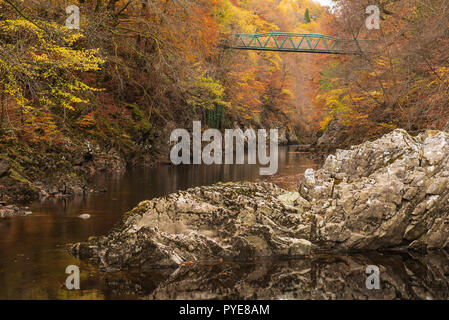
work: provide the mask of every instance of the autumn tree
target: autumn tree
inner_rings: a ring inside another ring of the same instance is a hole
[[[332,85],[321,89],[317,102],[326,106],[330,118],[339,118],[345,125],[349,136],[363,138],[376,136],[397,127],[401,127],[415,133],[426,128],[443,128],[449,117],[447,102],[449,98],[447,61],[449,9],[445,0],[381,0],[377,1],[381,14],[381,30],[367,30],[365,26],[366,15],[365,10],[368,5],[377,4],[369,1],[340,0],[338,10],[329,24],[327,30],[337,30],[344,37],[353,39],[362,38],[376,40],[363,50],[364,54],[360,56],[349,56],[337,59],[339,72],[331,79]],[[329,81],[323,76],[322,81]]]
[[[54,114],[62,114],[64,121],[68,111],[73,111],[78,106],[88,101],[84,98],[87,92],[98,91],[82,80],[82,73],[98,71],[103,61],[98,55],[98,50],[79,48],[78,44],[84,36],[80,33],[70,31],[64,26],[56,23],[30,19],[24,12],[18,11],[15,17],[0,20],[0,93],[2,109],[1,116],[1,122],[4,126],[5,118],[12,119],[15,114],[19,114],[20,123],[9,122],[9,126],[17,133],[35,136],[38,130],[42,139],[50,137],[56,130]]]

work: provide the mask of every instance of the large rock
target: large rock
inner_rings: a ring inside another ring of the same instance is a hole
[[[331,149],[335,146],[344,143],[343,126],[340,119],[337,118],[332,120],[328,125],[328,126],[321,136],[317,139],[315,143],[315,147],[321,150],[327,150]]]
[[[416,137],[412,137],[404,131],[398,129],[373,142],[369,142],[353,147],[349,150],[337,150],[336,154],[329,156],[321,169],[316,172],[309,172],[299,188],[300,195],[311,203],[311,212],[316,218],[316,227],[312,240],[326,247],[351,251],[358,250],[370,250],[406,246],[433,249],[449,247],[449,221],[448,217],[449,203],[449,135],[443,132],[429,131]]]
[[[279,131],[278,142],[279,140],[279,145],[288,145],[297,144],[298,142],[298,138],[294,130],[290,128],[287,128],[281,127],[277,129],[279,130]]]
[[[154,134],[154,139],[152,149],[154,150],[156,159],[162,163],[171,164],[170,155],[170,151],[174,144],[176,144],[175,142],[171,143],[166,143],[170,141],[170,135],[177,127],[176,123],[172,121],[168,121],[162,128],[153,128]]]
[[[208,187],[199,187],[141,203],[124,217],[122,221],[105,237],[95,238],[87,242],[73,245],[72,253],[105,268],[119,268],[174,266],[190,261],[231,259],[244,260],[255,257],[308,255],[313,247],[324,250],[361,251],[384,249],[404,249],[423,250],[449,248],[449,170],[449,134],[431,131],[413,138],[402,130],[396,130],[375,141],[365,143],[347,150],[338,150],[335,155],[329,156],[320,171],[307,170],[297,192],[289,193],[269,183],[221,184]]]
[[[189,261],[208,260],[246,260],[254,257],[275,256],[301,256],[310,254],[312,244],[303,238],[310,236],[310,229],[303,221],[308,214],[293,206],[298,200],[298,196],[289,204],[285,204],[277,198],[286,191],[268,183],[217,185],[209,187],[199,187],[169,195],[165,197],[143,202],[125,216],[119,225],[105,237],[95,238],[85,243],[76,244],[72,249],[73,253],[83,259],[87,259],[101,267],[116,268],[175,266]]]
[[[293,144],[298,144],[298,136],[297,136],[295,131],[292,129],[290,129],[288,134],[287,137],[289,144],[295,145]]]

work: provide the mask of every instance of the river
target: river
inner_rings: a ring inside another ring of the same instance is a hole
[[[392,255],[377,254],[350,256],[318,256],[300,260],[273,261],[268,259],[250,263],[230,263],[186,266],[176,270],[155,270],[145,273],[120,271],[113,273],[104,273],[68,255],[67,244],[85,240],[92,235],[105,235],[123,214],[143,200],[150,199],[195,186],[208,185],[218,182],[268,180],[288,189],[293,189],[299,178],[307,168],[317,168],[320,164],[311,154],[296,152],[294,146],[279,148],[279,171],[274,177],[261,178],[257,165],[220,165],[162,166],[154,168],[133,168],[124,173],[112,173],[96,176],[94,183],[107,189],[107,193],[90,193],[82,198],[41,200],[30,203],[31,215],[0,220],[0,299],[133,299],[137,298],[160,299],[202,299],[206,298],[225,299],[361,299],[370,298],[447,299],[449,295],[449,260],[446,254],[441,253],[418,257],[406,255]],[[65,286],[67,265],[78,265],[81,271],[81,290],[68,291]],[[367,265],[378,265],[381,272],[381,290],[368,290],[365,285]],[[78,218],[82,214],[89,214],[91,218],[85,220]]]

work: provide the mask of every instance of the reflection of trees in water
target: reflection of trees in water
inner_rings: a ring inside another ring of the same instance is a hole
[[[298,186],[300,179],[303,177],[305,170],[309,168],[318,169],[322,163],[322,160],[315,155],[310,153],[297,151],[297,147],[291,146],[284,152],[279,152],[279,162],[282,166],[277,175],[263,177],[258,179],[273,183],[287,190],[295,190]],[[297,162],[299,158],[301,162]]]
[[[41,298],[56,297],[61,283],[65,278],[64,271],[67,265],[79,262],[65,252],[64,244],[83,241],[94,235],[104,235],[112,228],[122,214],[130,210],[142,200],[150,199],[195,186],[212,184],[221,181],[252,181],[260,179],[258,165],[212,165],[162,166],[151,168],[137,168],[124,172],[116,172],[97,174],[91,181],[93,185],[106,188],[106,193],[89,192],[85,195],[68,199],[49,198],[35,201],[29,205],[33,212],[31,216],[0,220],[0,289],[0,298]],[[307,167],[313,167],[316,163],[306,154],[295,153],[296,147],[279,147],[279,176],[293,175],[304,172]],[[169,277],[171,272],[164,272],[165,276],[154,277],[154,281],[138,279],[132,283],[142,287],[144,292],[149,292],[148,281],[152,281],[157,285],[164,279]],[[93,291],[103,291],[102,285],[104,274],[100,274],[100,278],[88,278],[99,282],[88,284]],[[91,215],[91,219],[83,220],[77,217],[85,212]],[[127,287],[130,280],[124,279],[123,289]],[[75,292],[71,297],[77,297]],[[86,283],[82,280],[82,286]]]
[[[341,256],[320,256],[309,260],[265,261],[254,263],[248,263],[201,265],[183,267],[176,270],[160,270],[155,272],[123,275],[109,274],[105,275],[106,290],[110,290],[116,294],[133,294],[141,298],[152,299],[449,299],[449,256],[443,252],[435,252],[424,256],[414,257],[407,255],[383,255],[379,253],[367,255]],[[380,270],[380,290],[367,290],[365,282],[368,276],[365,272],[367,265],[377,265]]]

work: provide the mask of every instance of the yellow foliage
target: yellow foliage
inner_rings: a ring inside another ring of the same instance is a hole
[[[79,49],[75,47],[76,42],[84,36],[80,33],[72,33],[67,28],[56,23],[40,22],[40,28],[29,20],[8,20],[0,21],[0,32],[13,35],[5,40],[7,49],[11,55],[18,49],[26,48],[23,54],[14,56],[14,63],[7,63],[0,54],[0,67],[2,74],[0,80],[4,87],[3,92],[14,97],[18,105],[30,112],[28,95],[24,91],[23,85],[18,83],[17,77],[21,77],[23,83],[25,76],[28,83],[38,84],[40,89],[37,93],[37,100],[41,104],[49,106],[61,106],[66,109],[73,110],[74,105],[87,102],[78,96],[81,92],[97,90],[78,80],[77,75],[83,72],[98,71],[104,62],[98,55],[98,49]]]
[[[229,106],[229,103],[224,100],[225,92],[223,87],[220,82],[215,80],[211,77],[202,75],[193,80],[193,85],[189,91],[190,98],[186,101],[194,108],[199,108],[199,110],[208,109],[213,109],[216,105],[220,105]]]

